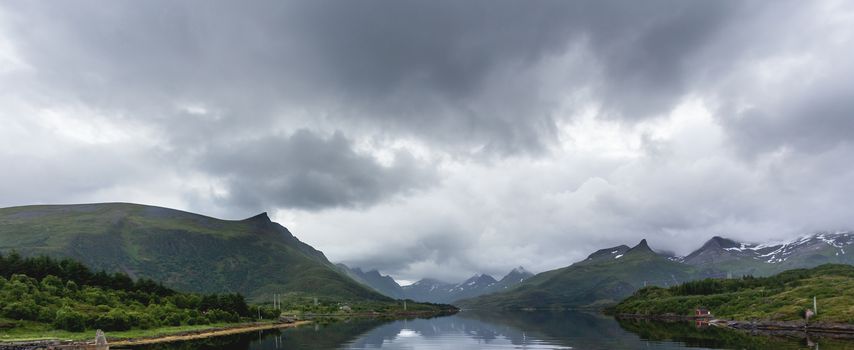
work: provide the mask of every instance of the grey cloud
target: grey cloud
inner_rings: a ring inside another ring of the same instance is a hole
[[[851,144],[854,140],[854,86],[848,78],[838,77],[849,86],[822,87],[799,96],[794,96],[779,103],[748,109],[725,120],[730,133],[742,152],[752,155],[759,153],[770,152],[785,148],[796,151],[811,153],[822,153],[841,144]]]
[[[0,4],[0,51],[10,45],[28,68],[9,72],[0,66],[0,121],[17,121],[32,115],[34,123],[0,127],[1,160],[18,168],[3,175],[2,199],[7,205],[89,199],[138,200],[145,191],[160,204],[190,203],[194,210],[235,218],[253,211],[283,209],[299,225],[294,232],[319,248],[356,265],[394,271],[412,279],[440,268],[460,277],[476,271],[499,272],[527,260],[539,271],[565,265],[602,246],[636,243],[641,237],[681,253],[696,245],[694,239],[723,233],[747,240],[773,238],[850,223],[847,210],[854,177],[846,161],[852,154],[851,22],[829,16],[824,7],[851,7],[846,3],[783,1],[407,1],[78,1],[8,1]],[[112,118],[116,129],[146,129],[131,140],[75,147],[99,121],[83,113]],[[689,96],[710,109],[712,121],[689,134],[668,117]],[[817,58],[808,68],[825,72],[824,76],[798,75],[785,65],[770,72],[794,76],[766,86],[756,82],[759,72],[791,57]],[[593,123],[605,123],[603,129],[576,139],[593,145],[571,146],[576,126],[572,118],[590,106],[600,107]],[[388,164],[355,146],[373,138],[406,144]],[[675,127],[644,136],[641,149],[623,149],[621,138],[656,121]],[[53,119],[39,120],[42,112],[74,114],[85,110],[67,123],[74,140],[53,138]],[[365,240],[377,244],[367,251],[335,246],[355,227],[372,231]],[[48,129],[40,141],[16,130]],[[208,179],[228,194],[200,189]],[[388,247],[390,239],[411,234],[411,240]]]
[[[555,139],[554,130],[556,101],[564,90],[591,88],[610,116],[633,120],[666,112],[688,89],[696,55],[736,9],[738,2],[674,3],[670,1],[543,1],[535,4],[515,1],[379,1],[351,2],[313,1],[240,3],[200,1],[138,3],[83,1],[61,3],[25,2],[9,4],[17,46],[46,82],[42,89],[62,91],[54,100],[78,100],[122,111],[130,118],[147,118],[156,123],[171,124],[175,101],[197,101],[223,110],[224,125],[243,125],[247,118],[261,122],[280,117],[281,108],[303,109],[346,123],[380,125],[389,132],[406,134],[451,146],[453,150],[480,148],[481,152],[504,154],[542,151]],[[601,74],[571,77],[556,91],[530,91],[525,84],[512,89],[520,77],[498,82],[490,80],[498,70],[526,70],[553,56],[563,55],[570,47],[590,52],[588,61],[576,63]],[[510,108],[493,108],[495,98],[483,95],[487,84],[507,84],[510,91],[500,96]],[[184,135],[173,135],[173,140],[185,140]]]
[[[411,155],[402,151],[396,152],[391,165],[383,165],[372,157],[354,151],[352,142],[338,131],[326,139],[310,131],[302,129],[289,136],[242,140],[215,145],[194,156],[204,172],[222,180],[228,193],[223,199],[232,205],[243,208],[261,209],[275,207],[315,210],[337,207],[362,207],[372,205],[396,195],[433,185],[437,177],[429,168],[422,165]]]

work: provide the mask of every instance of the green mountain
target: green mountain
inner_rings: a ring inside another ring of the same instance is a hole
[[[134,278],[150,278],[178,290],[209,293],[239,292],[255,300],[270,300],[273,293],[299,293],[304,295],[356,299],[390,300],[384,296],[354,281],[340,272],[321,252],[298,240],[284,227],[271,221],[265,213],[240,221],[223,220],[173,209],[126,203],[104,203],[100,204],[27,206],[0,209],[0,252],[16,251],[27,256],[44,255],[70,258],[81,262],[93,269],[125,273]]]
[[[487,309],[560,308],[581,308],[612,304],[630,295],[636,290],[646,285],[671,285],[690,279],[694,274],[694,267],[675,261],[650,249],[645,239],[633,248],[621,246],[600,250],[581,261],[567,267],[538,274],[505,292],[490,294],[471,299],[459,301],[458,305],[463,307]]]
[[[700,307],[709,309],[715,317],[743,320],[762,320],[785,321],[801,320],[803,311],[813,307],[813,297],[817,299],[818,313],[811,320],[818,322],[854,323],[854,266],[827,264],[810,269],[793,269],[773,276],[760,278],[746,277],[735,279],[707,279],[689,282],[668,288],[652,287],[643,288],[614,307],[615,313],[626,314],[660,315],[665,314],[692,316],[694,309]]]

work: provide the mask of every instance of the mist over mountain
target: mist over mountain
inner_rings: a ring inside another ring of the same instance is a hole
[[[404,289],[390,276],[382,275],[376,270],[364,271],[359,267],[351,268],[344,264],[340,263],[335,265],[340,268],[340,270],[358,282],[373,289],[382,294],[395,299],[404,299],[406,298]]]

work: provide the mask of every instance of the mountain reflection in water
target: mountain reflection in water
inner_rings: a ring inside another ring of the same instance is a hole
[[[511,312],[491,313],[466,311],[452,316],[423,319],[396,320],[358,319],[277,331],[259,332],[195,341],[134,348],[141,350],[223,350],[322,349],[498,349],[503,348],[526,349],[774,349],[854,349],[854,341],[813,338],[808,341],[800,336],[786,338],[757,335],[712,327],[700,327],[688,322],[671,323],[619,320],[594,313],[572,312]]]

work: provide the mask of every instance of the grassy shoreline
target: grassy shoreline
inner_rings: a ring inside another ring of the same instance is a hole
[[[280,329],[296,327],[312,323],[312,321],[297,321],[290,323],[282,323],[278,322],[264,323],[256,323],[224,328],[214,328],[196,331],[186,332],[175,334],[162,334],[164,335],[115,340],[110,342],[110,346],[125,346],[142,345],[162,343],[200,339],[237,334],[241,333],[265,330],[274,329]]]
[[[434,312],[421,311],[411,312],[377,313],[337,314],[315,314],[309,319],[290,322],[269,321],[236,323],[229,323],[189,326],[163,327],[154,329],[107,332],[106,335],[111,346],[131,346],[201,339],[263,330],[291,328],[313,323],[317,319],[356,318],[384,317],[389,318],[430,317],[452,314],[451,310],[443,310]],[[19,330],[14,333],[0,333],[0,348],[4,345],[23,345],[50,342],[54,344],[84,346],[94,338],[94,331],[80,332],[71,332],[59,330]]]
[[[89,330],[82,332],[72,332],[54,329],[30,328],[26,328],[13,329],[0,332],[0,344],[30,342],[54,340],[65,341],[75,341],[90,340],[94,338],[94,330]],[[145,330],[137,329],[125,331],[111,331],[107,333],[109,339],[125,339],[167,336],[177,334],[220,329],[235,328],[249,325],[268,324],[275,324],[272,320],[267,322],[219,323],[213,324],[186,326],[171,326],[154,328]]]

